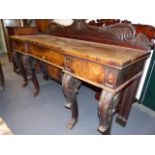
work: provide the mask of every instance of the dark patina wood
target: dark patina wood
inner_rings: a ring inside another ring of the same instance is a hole
[[[81,84],[81,81],[68,74],[65,73],[63,76],[62,85],[63,90],[64,94],[64,95],[66,99],[65,107],[70,109],[72,114],[71,113],[71,117],[68,122],[66,126],[68,127],[66,128],[73,128],[73,127],[77,121],[78,117],[78,107],[76,95],[78,92],[78,90]]]
[[[128,91],[128,95],[125,95],[127,93],[121,93],[124,94],[122,97],[122,104],[121,102],[119,103],[117,108],[118,110],[118,116],[116,120],[118,123],[124,126],[126,125],[128,116],[131,108],[131,106],[134,100],[135,100],[132,92],[136,90],[137,90],[138,85],[138,81],[137,83],[137,87],[133,87],[135,88],[131,91]],[[153,42],[153,41],[155,38],[155,28],[153,26],[149,25],[136,24],[132,24],[134,27],[136,31],[136,35],[137,34],[141,33],[146,35],[149,40]],[[90,21],[89,24],[94,26],[101,27],[109,25],[112,25],[118,23],[130,23],[131,25],[131,21],[126,20],[114,19],[99,19],[95,21],[95,20]],[[99,100],[101,93],[100,89],[95,91],[97,92],[95,97],[98,101]],[[128,100],[128,96],[133,96],[133,99]],[[141,66],[142,68],[142,64],[138,63],[137,66]],[[154,44],[150,47],[153,48],[154,48]],[[127,73],[125,70],[126,74],[128,74],[130,73]],[[126,102],[127,102],[127,104],[123,104]],[[130,71],[133,72],[133,70]],[[126,96],[126,98],[124,97]],[[123,105],[125,106],[122,106]]]
[[[123,126],[124,126],[128,123],[127,122],[129,115],[132,105],[133,102],[134,104],[135,95],[138,87],[139,81],[139,77],[138,79],[134,81],[131,85],[124,90],[121,95],[122,95],[120,102],[118,105],[119,106],[118,109],[118,115],[116,119],[116,123],[117,122]]]
[[[100,97],[98,110],[99,116],[99,123],[98,130],[103,134],[110,134],[111,130],[111,129],[113,114],[115,111],[116,107],[118,103],[119,98],[119,94],[113,94],[104,90],[103,89]]]
[[[111,126],[112,115],[115,111],[120,99],[121,94],[141,76],[144,63],[149,54],[152,44],[144,34],[136,34],[134,27],[130,24],[117,24],[103,29],[99,29],[89,26],[82,20],[75,20],[73,24],[67,27],[52,25],[49,26],[47,32],[52,35],[40,35],[18,36],[11,37],[13,50],[22,54],[35,60],[40,61],[44,64],[48,64],[48,66],[52,66],[57,69],[56,74],[59,80],[62,78],[62,74],[64,73],[62,85],[65,96],[72,113],[71,121],[68,122],[68,127],[72,128],[77,120],[78,113],[76,95],[75,95],[80,85],[80,80],[102,89],[102,94],[99,103],[99,117],[100,123],[98,129],[103,133],[109,133]],[[37,81],[35,74],[31,74],[35,82]],[[51,74],[50,71],[44,70],[45,74]],[[30,62],[30,69],[34,68]],[[100,43],[94,43],[95,40]],[[131,104],[127,106],[131,107]]]
[[[13,61],[11,48],[10,37],[12,35],[23,35],[32,34],[36,34],[38,33],[37,28],[38,27],[31,27],[25,26],[23,27],[19,24],[15,25],[17,26],[10,25],[4,26],[5,34],[6,41],[8,52],[9,60],[12,62]]]
[[[34,73],[34,69],[31,69],[29,66],[29,73],[30,73],[33,74],[32,78],[28,75],[27,77],[28,72],[27,74],[26,72],[27,72],[29,57],[24,56],[23,54],[14,50],[12,50],[12,46],[16,46],[18,51],[22,51],[26,52],[27,51],[27,47],[26,43],[22,44],[19,41],[13,43],[16,45],[12,45],[10,42],[10,38],[8,42],[11,48],[12,52],[9,52],[9,56],[13,63],[14,72],[18,73],[16,74],[21,74],[24,80],[24,82],[23,87],[27,86],[29,80],[32,80],[33,83],[35,87],[36,91],[34,92],[34,96],[36,96],[38,94],[39,90],[39,84],[36,79],[35,73]],[[33,27],[25,26],[24,27],[18,26],[14,27],[10,26],[9,28],[9,26],[5,28],[7,28],[7,32],[9,36],[14,35],[33,35],[38,33],[37,27]],[[26,65],[26,70],[25,68]],[[28,77],[29,76],[29,79],[28,78]]]
[[[46,31],[46,34],[54,35],[59,36],[76,39],[85,40],[89,41],[98,42],[106,44],[119,45],[119,46],[137,48],[142,49],[146,49],[150,48],[150,45],[153,45],[148,39],[146,36],[141,33],[136,34],[136,31],[133,25],[131,24],[123,23],[119,23],[112,25],[107,26],[98,28],[94,26],[89,25],[84,21],[86,20],[74,20],[73,24],[69,26],[65,26],[55,23],[50,23]]]
[[[89,23],[87,24],[95,26],[100,27],[111,25],[118,23],[126,23],[131,24],[134,26],[135,30],[136,30],[136,34],[141,33],[145,34],[148,38],[150,40],[155,39],[155,27],[150,25],[137,24],[133,24],[132,23],[132,22],[127,20],[113,19],[99,19],[95,20],[89,21]]]
[[[0,90],[2,91],[4,87],[4,76],[1,64],[1,61],[0,64]]]

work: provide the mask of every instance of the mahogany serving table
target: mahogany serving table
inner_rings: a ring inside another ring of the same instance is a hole
[[[137,85],[137,81],[141,76],[143,68],[145,61],[149,55],[149,49],[144,48],[138,49],[131,47],[125,47],[116,45],[100,43],[93,42],[69,38],[62,37],[58,36],[46,35],[40,34],[42,35],[33,35],[13,36],[11,37],[12,47],[13,50],[16,54],[15,60],[16,64],[20,67],[20,72],[24,79],[26,86],[28,78],[31,78],[37,90],[36,95],[39,90],[39,85],[36,77],[34,68],[35,64],[34,62],[38,61],[43,65],[44,71],[52,76],[56,79],[62,82],[62,86],[66,102],[65,106],[70,109],[72,114],[70,119],[67,124],[67,128],[72,128],[75,124],[77,120],[78,114],[76,94],[77,93],[82,81],[90,84],[94,86],[103,89],[100,97],[98,110],[99,118],[99,123],[98,130],[102,133],[109,134],[111,129],[112,118],[118,104],[122,98],[122,94],[127,96],[129,94],[128,100],[133,99],[135,91],[133,93],[129,93],[130,87],[134,87]]]

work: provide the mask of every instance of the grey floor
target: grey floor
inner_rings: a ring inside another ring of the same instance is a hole
[[[47,81],[43,80],[41,75],[37,75],[39,80],[41,89],[39,96],[33,97],[32,93],[33,89],[33,85],[30,81],[29,84],[26,88],[22,88],[23,81],[21,77],[13,72],[12,65],[13,64],[9,63],[6,55],[0,55],[0,57],[3,63],[2,67],[4,72],[5,80],[5,88],[3,92],[0,92],[0,115],[6,122],[11,129],[14,134],[19,135],[38,135],[42,134],[47,135],[47,134],[52,135],[56,134],[59,135],[96,135],[100,134],[96,129],[98,125],[97,102],[94,98],[95,93],[90,89],[84,86],[81,87],[79,93],[78,97],[79,109],[79,117],[78,122],[75,127],[71,130],[66,128],[65,125],[67,121],[70,116],[70,111],[64,107],[65,100],[62,92],[61,85],[57,83],[52,80]],[[122,127],[116,123],[113,119],[112,134],[116,135],[145,134],[155,134],[155,112],[152,111],[142,106],[143,105],[134,104],[126,127]]]

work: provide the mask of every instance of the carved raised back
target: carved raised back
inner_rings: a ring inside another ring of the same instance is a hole
[[[100,26],[105,26],[112,25],[118,23],[122,22],[121,21],[120,19],[99,19],[95,20],[89,21],[89,25]]]
[[[137,24],[133,24],[132,23],[132,22],[127,20],[113,19],[99,19],[95,20],[89,21],[89,23],[87,24],[99,27],[107,26],[108,25],[112,25],[118,23],[126,23],[131,24],[134,26],[134,27],[136,31],[136,35],[139,35],[139,33],[142,33],[146,35],[150,41],[153,41],[155,38],[155,27],[154,27],[150,25]]]
[[[109,26],[99,27],[89,25],[84,21],[86,20],[74,20],[74,22],[69,26],[65,26],[55,23],[51,23],[48,27],[45,33],[48,34],[52,35],[59,36],[76,39],[84,40],[109,44],[117,45],[121,46],[134,48],[141,49],[150,49],[153,44],[153,43],[149,41],[149,40],[144,34],[142,35],[136,34],[136,31],[133,25],[132,24],[124,23],[120,23],[114,24]]]

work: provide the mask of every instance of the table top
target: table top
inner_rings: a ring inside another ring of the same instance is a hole
[[[93,42],[67,38],[50,35],[46,35],[40,34],[42,35],[27,35],[11,36],[11,39],[18,40],[35,44],[35,43],[49,47],[56,47],[60,49],[64,54],[71,55],[86,59],[95,61],[99,63],[105,64],[117,67],[123,67],[129,65],[129,64],[144,58],[148,57],[150,51],[141,50],[132,48],[128,48],[120,46],[106,44]]]

